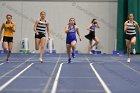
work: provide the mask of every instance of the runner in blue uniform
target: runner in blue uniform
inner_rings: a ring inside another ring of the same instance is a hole
[[[71,63],[71,54],[72,52],[72,57],[75,58],[75,53],[76,45],[77,41],[76,34],[77,33],[79,37],[80,42],[81,40],[78,28],[76,25],[75,20],[74,18],[70,18],[69,20],[69,24],[65,27],[65,32],[67,35],[66,39],[66,43],[68,58],[68,63]]]

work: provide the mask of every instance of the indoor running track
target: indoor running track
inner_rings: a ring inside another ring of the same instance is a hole
[[[54,55],[45,54],[43,58],[44,59],[44,63],[42,63],[38,62],[39,54],[13,54],[10,59],[10,63],[5,63],[5,57],[7,57],[3,54],[0,54],[0,93],[140,93],[140,55],[132,55],[131,62],[132,63],[128,63],[126,62],[127,56],[125,55],[98,55],[80,54],[76,55],[76,58],[72,59],[72,63],[71,64],[67,64],[67,55],[65,54],[52,54]]]

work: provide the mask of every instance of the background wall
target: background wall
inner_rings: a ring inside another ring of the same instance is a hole
[[[29,48],[31,51],[34,50],[34,35],[33,28],[35,20],[39,18],[39,12],[43,10],[47,12],[47,18],[49,21],[53,39],[54,39],[55,47],[57,53],[63,53],[66,51],[65,44],[65,38],[66,36],[64,32],[64,29],[70,17],[74,17],[79,28],[80,33],[82,37],[82,42],[78,42],[77,49],[78,49],[80,53],[87,53],[87,50],[88,40],[83,36],[89,33],[86,29],[87,25],[89,25],[92,19],[95,18],[99,21],[100,29],[96,29],[96,35],[100,38],[100,42],[99,47],[103,52],[107,53],[111,53],[115,48],[116,33],[117,13],[117,1],[113,0],[114,1],[108,0],[110,1],[101,1],[93,0],[93,2],[74,2],[76,1],[70,2],[66,2],[62,1],[62,2],[57,1],[53,2],[47,1],[49,2],[43,1],[0,1],[0,25],[6,20],[5,15],[9,13],[13,15],[13,20],[16,24],[17,30],[15,34],[14,41],[14,46],[13,51],[18,53],[21,48],[21,43],[20,43],[23,38],[28,38],[29,40]]]
[[[118,17],[117,26],[117,49],[118,51],[123,50],[125,50],[125,53],[127,49],[126,47],[125,40],[126,36],[125,38],[124,27],[124,22],[127,20],[128,16],[129,13],[133,13],[134,15],[134,20],[138,22],[139,25],[140,23],[140,11],[139,13],[140,9],[140,0],[133,0],[135,1],[129,0],[118,0],[118,14],[117,19]],[[138,31],[138,29],[136,29],[136,34],[137,32],[136,38],[137,38],[136,42],[136,46],[135,46],[137,53],[140,53],[140,35]]]

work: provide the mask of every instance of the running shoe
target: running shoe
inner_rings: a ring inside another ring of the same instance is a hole
[[[130,58],[129,59],[128,57],[127,62],[130,63]]]
[[[73,51],[72,56],[74,59],[75,57],[75,53]]]
[[[92,54],[91,50],[90,52],[89,50],[89,54]]]
[[[9,59],[7,57],[6,62],[7,63],[9,63]]]
[[[39,58],[39,60],[42,64],[43,62],[42,58]]]
[[[69,58],[68,61],[68,63],[71,63],[71,58]]]
[[[137,49],[133,48],[133,54],[136,54],[136,50]]]

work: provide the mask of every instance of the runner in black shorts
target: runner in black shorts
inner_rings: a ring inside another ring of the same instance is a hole
[[[13,37],[9,37],[5,36],[3,38],[3,42],[9,42],[7,43],[13,42]]]
[[[9,62],[9,58],[11,54],[13,43],[13,39],[14,33],[16,30],[16,28],[14,22],[12,20],[12,15],[8,14],[6,16],[7,21],[4,23],[3,24],[0,30],[0,41],[2,38],[2,33],[4,28],[3,44],[4,51],[5,51],[9,50],[8,51],[6,62],[8,63]]]
[[[124,23],[124,30],[126,34],[126,42],[128,57],[127,62],[130,62],[130,50],[132,46],[133,50],[133,54],[136,54],[135,46],[136,42],[136,30],[135,32],[136,26],[139,30],[140,33],[140,29],[138,23],[134,20],[134,16],[131,12],[128,16],[128,20]]]
[[[99,28],[99,26],[96,19],[93,19],[91,23],[88,27],[87,30],[89,30],[89,34],[84,36],[89,40],[89,46],[88,50],[90,54],[92,54],[91,50],[96,44],[96,47],[99,42],[99,38],[96,36],[95,35],[95,28]],[[92,42],[94,40],[95,42],[92,46]]]
[[[49,23],[46,19],[46,12],[42,11],[40,14],[40,16],[41,18],[37,20],[36,21],[34,26],[35,38],[35,49],[38,50],[40,49],[40,59],[39,59],[41,63],[43,62],[42,57],[43,55],[46,42],[46,30],[48,34],[48,41],[50,38],[50,32],[49,27]]]

